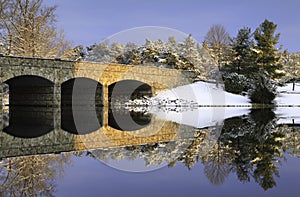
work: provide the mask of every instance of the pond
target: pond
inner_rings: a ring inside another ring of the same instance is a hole
[[[281,196],[286,195],[297,196],[299,184],[300,171],[298,167],[300,163],[300,109],[296,107],[284,108],[265,108],[257,109],[243,108],[199,107],[191,109],[177,107],[171,108],[160,108],[150,111],[142,109],[109,108],[104,107],[77,109],[73,111],[68,108],[24,107],[8,107],[3,116],[3,129],[0,133],[0,196],[101,196],[155,196]]]

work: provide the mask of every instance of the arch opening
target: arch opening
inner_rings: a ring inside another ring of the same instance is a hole
[[[111,84],[108,88],[108,97],[110,109],[108,115],[108,122],[109,126],[118,130],[127,131],[134,131],[139,130],[148,126],[151,122],[152,116],[149,114],[140,113],[127,110],[122,107],[124,104],[130,100],[139,99],[152,96],[152,87],[149,85],[140,81],[134,80],[124,80]]]
[[[123,80],[114,83],[108,86],[108,98],[110,105],[115,105],[122,104],[130,100],[139,99],[145,97],[151,97],[152,95],[152,87],[146,83],[140,82],[142,81],[132,80]]]
[[[93,79],[83,78],[74,78],[67,81],[62,84],[61,89],[61,128],[66,131],[73,134],[87,134],[100,129],[103,124],[103,85]]]
[[[54,109],[49,107],[54,105],[54,83],[44,78],[39,76],[29,75],[25,75],[12,78],[6,81],[2,85],[2,87],[5,87],[5,104],[7,108],[6,115],[6,121],[4,125],[3,131],[11,135],[16,137],[27,138],[33,138],[41,136],[46,134],[54,130],[54,123],[53,119],[54,115]]]

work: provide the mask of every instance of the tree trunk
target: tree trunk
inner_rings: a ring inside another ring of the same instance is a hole
[[[293,80],[293,86],[292,91],[296,90],[295,89],[295,80]]]

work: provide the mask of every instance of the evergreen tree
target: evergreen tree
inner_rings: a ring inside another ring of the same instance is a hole
[[[246,27],[239,30],[238,33],[237,37],[233,39],[233,45],[232,43],[234,54],[234,58],[232,64],[232,66],[235,68],[233,69],[239,73],[246,73],[252,70],[250,69],[253,68],[253,60],[254,62],[253,55],[253,50],[252,52],[253,47],[253,43],[252,38],[251,29],[247,27]]]
[[[276,70],[280,68],[280,66],[279,62],[280,58],[278,54],[279,49],[275,47],[278,43],[280,35],[279,33],[275,34],[276,29],[277,25],[270,21],[266,20],[255,30],[254,34],[254,38],[256,42],[255,51],[256,51],[257,65],[258,65],[260,69],[267,71],[273,78],[279,77],[281,75],[278,73],[276,73]]]

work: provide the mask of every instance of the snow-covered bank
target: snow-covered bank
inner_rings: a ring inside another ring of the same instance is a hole
[[[215,105],[224,106],[241,106],[246,105],[250,106],[250,100],[243,96],[230,93],[224,91],[222,87],[216,85],[216,84],[201,82],[197,82],[195,83],[178,87],[173,89],[162,92],[153,98],[153,100],[167,101],[172,100],[177,100],[179,99],[195,103],[199,106],[217,106]]]
[[[201,82],[198,82],[191,84],[164,91],[160,93],[152,99],[155,100],[166,101],[166,104],[168,104],[167,101],[174,100],[185,100],[183,101],[194,103],[194,105],[203,106],[247,106],[251,107],[250,99],[245,96],[238,95],[234,94],[224,91],[222,87],[216,85],[216,84]],[[275,104],[281,106],[300,106],[300,85],[298,82],[295,86],[295,91],[292,90],[292,82],[283,87],[277,87],[278,93],[279,93],[275,99]]]
[[[224,91],[223,88],[215,84],[202,82],[198,82],[188,85],[182,86],[162,92],[150,99],[132,101],[133,106],[130,110],[146,112],[149,112],[162,119],[172,121],[181,124],[192,126],[197,128],[201,128],[219,125],[221,125],[224,120],[228,118],[246,115],[250,112],[251,106],[250,100],[245,96],[232,94]],[[293,123],[300,124],[300,107],[296,107],[300,105],[300,84],[296,84],[296,89],[292,92],[292,84],[282,87],[278,87],[279,94],[275,100],[277,105],[282,105],[274,109],[274,113],[277,115],[277,124],[291,124]],[[139,106],[147,105],[145,107],[136,107],[135,104]],[[281,107],[283,106],[295,106],[293,107]]]
[[[220,106],[218,107],[202,107],[181,111],[177,109],[171,110],[152,111],[150,112],[161,118],[179,123],[188,125],[199,128],[217,125],[222,123],[225,119],[238,116],[246,115],[250,112],[251,104],[249,99],[245,96],[232,94],[224,91],[223,88],[214,84],[202,82],[199,82],[188,85],[182,86],[162,92],[152,99],[154,100],[165,101],[164,105],[169,106],[173,104],[170,100],[177,100],[179,105],[184,102],[185,105],[190,102],[194,106]],[[292,84],[287,84],[286,86],[277,88],[279,93],[275,100],[276,104],[286,106],[295,106],[293,107],[277,107],[274,111],[278,119],[277,124],[289,124],[296,123],[300,124],[300,106],[300,94],[300,84],[296,84],[294,91],[292,91]],[[221,106],[236,106],[234,107],[219,107]]]
[[[191,126],[198,128],[210,127],[211,126],[221,125],[225,119],[232,117],[244,115],[248,114],[251,106],[249,99],[243,96],[229,93],[224,91],[222,86],[212,83],[198,82],[164,91],[151,99],[153,106],[149,112],[160,118]],[[244,106],[242,107],[223,107],[225,106]],[[161,108],[154,108],[158,106]]]
[[[278,95],[275,99],[275,101],[277,105],[294,106],[300,106],[300,84],[298,83],[295,84],[295,88],[293,91],[293,84],[291,83],[288,84],[282,87],[278,87],[277,90],[279,94]]]

